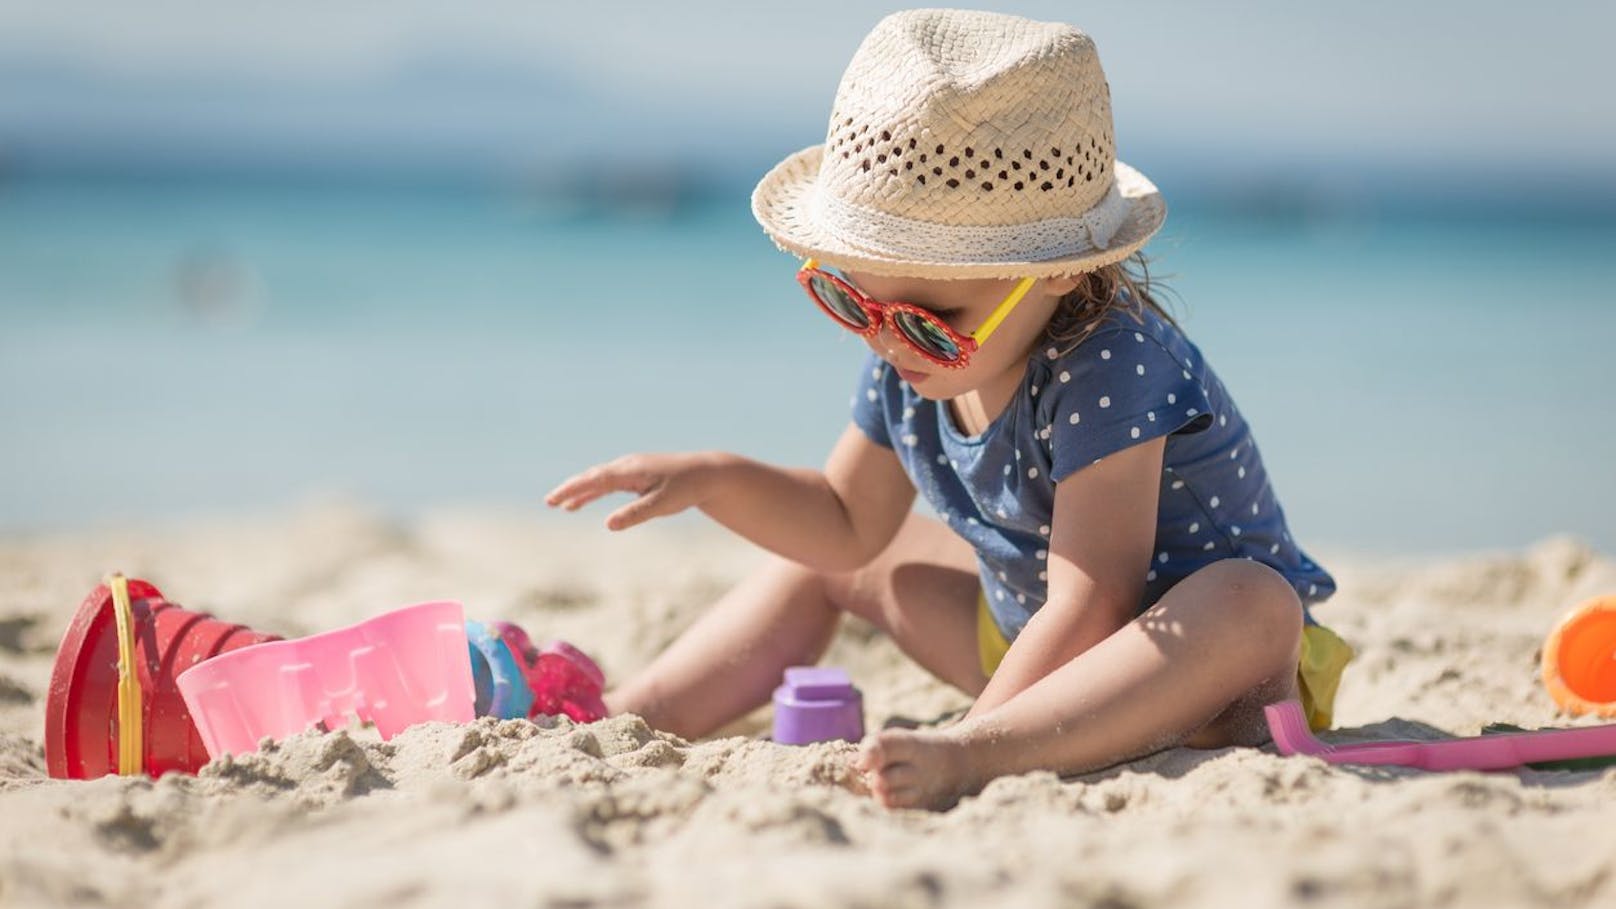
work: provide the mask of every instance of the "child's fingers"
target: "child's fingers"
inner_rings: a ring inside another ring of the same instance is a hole
[[[846,772],[839,777],[838,784],[855,795],[867,796],[872,794],[871,785],[871,779],[856,763],[856,756],[850,756],[846,765]]]
[[[920,783],[919,772],[913,765],[905,763],[887,765],[880,773],[881,788],[889,792],[914,788]]]
[[[895,787],[880,786],[872,789],[872,794],[883,808],[889,809],[912,807],[916,804],[918,791],[913,787]]]
[[[607,518],[606,525],[610,530],[617,531],[624,530],[656,517],[671,513],[674,509],[667,507],[665,496],[658,493],[649,493],[615,511]]]
[[[547,497],[547,503],[552,507],[559,507],[567,511],[575,511],[606,495],[610,490],[597,489],[581,493]]]
[[[586,495],[597,499],[604,491],[603,486],[609,476],[602,467],[595,467],[568,478],[548,493],[545,500],[550,506],[563,506],[567,503]]]
[[[546,503],[551,506],[574,510],[611,492],[624,491],[643,492],[647,485],[642,472],[627,470],[614,463],[593,467],[564,481],[546,496]]]
[[[879,739],[873,735],[869,735],[861,743],[857,753],[852,762],[853,767],[861,772],[868,773],[878,771],[882,765],[881,751]]]
[[[577,497],[577,490],[579,478],[575,476],[566,480],[548,492],[543,499],[549,507],[562,507]]]

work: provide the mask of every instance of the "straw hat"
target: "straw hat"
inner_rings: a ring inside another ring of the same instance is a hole
[[[926,9],[898,12],[881,20],[856,50],[837,90],[825,143],[793,153],[764,176],[752,194],[753,214],[781,250],[876,274],[929,278],[1048,277],[1086,272],[1128,257],[1148,240],[1165,219],[1165,206],[1151,181],[1115,158],[1109,91],[1092,39],[1072,26],[986,12]]]

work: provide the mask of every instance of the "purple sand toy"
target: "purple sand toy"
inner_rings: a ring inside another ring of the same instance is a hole
[[[863,736],[862,697],[844,670],[831,667],[793,667],[785,670],[784,684],[774,691],[774,742],[797,745],[836,740],[859,741]]]
[[[1342,745],[1325,744],[1311,733],[1299,701],[1288,701],[1264,707],[1273,740],[1282,755],[1304,754],[1335,763],[1405,766],[1434,771],[1461,770],[1503,770],[1533,763],[1616,754],[1616,724],[1579,728],[1544,730],[1423,742],[1399,740]]]

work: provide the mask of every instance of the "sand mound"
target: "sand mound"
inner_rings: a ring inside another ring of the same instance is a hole
[[[426,724],[381,743],[368,729],[305,734],[185,776],[68,782],[45,779],[41,748],[44,696],[55,641],[77,601],[112,567],[153,580],[177,601],[264,629],[295,635],[336,626],[406,603],[445,596],[463,600],[473,617],[506,618],[586,646],[615,678],[642,664],[760,556],[703,525],[680,524],[609,537],[574,523],[558,526],[498,515],[444,514],[398,528],[352,508],[326,508],[276,521],[185,527],[137,536],[94,534],[11,541],[0,552],[0,789],[0,905],[467,905],[495,900],[554,906],[1116,906],[1611,905],[1616,891],[1616,772],[1433,773],[1341,767],[1254,750],[1172,751],[1076,780],[1041,772],[1002,779],[947,813],[883,812],[844,769],[851,745],[782,746],[758,738],[766,713],[736,726],[735,735],[692,743],[652,730],[634,716],[581,727],[565,720]],[[1553,620],[1583,597],[1616,590],[1616,565],[1570,540],[1552,539],[1524,552],[1445,557],[1433,564],[1318,553],[1341,577],[1341,594],[1317,613],[1360,650],[1342,689],[1337,738],[1474,734],[1486,723],[1563,724],[1536,680],[1536,651]],[[869,722],[936,719],[966,703],[906,663],[883,636],[849,622],[827,661],[849,668],[865,692]]]

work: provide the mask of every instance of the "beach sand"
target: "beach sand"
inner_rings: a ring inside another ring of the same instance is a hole
[[[383,744],[363,729],[301,736],[188,776],[60,782],[46,778],[42,750],[45,693],[55,648],[73,608],[112,569],[155,582],[176,603],[287,636],[317,632],[424,599],[458,598],[472,618],[517,620],[539,640],[564,637],[593,654],[613,680],[639,668],[763,554],[698,520],[666,522],[611,536],[590,516],[566,520],[485,512],[437,512],[403,525],[340,502],[239,521],[193,521],[167,528],[28,536],[0,542],[0,905],[233,906],[755,906],[788,907],[1165,906],[1616,906],[1616,772],[1439,773],[1341,766],[1254,749],[1173,750],[1100,773],[1065,780],[1046,772],[999,779],[949,812],[887,812],[859,794],[845,767],[851,745],[781,746],[768,741],[766,709],[713,739],[689,744],[623,716],[592,725],[518,721],[418,726]],[[1520,551],[1392,560],[1313,551],[1340,579],[1340,593],[1316,613],[1360,650],[1342,685],[1333,740],[1475,734],[1489,722],[1566,726],[1537,679],[1538,648],[1555,619],[1585,597],[1616,591],[1616,562],[1559,537]],[[865,694],[867,724],[945,719],[968,702],[908,663],[882,634],[848,621],[825,662],[847,668]]]

